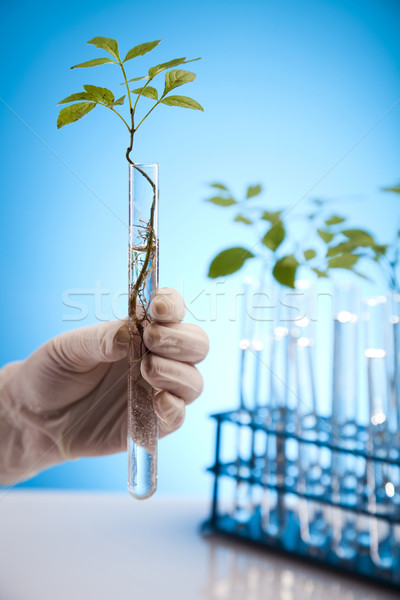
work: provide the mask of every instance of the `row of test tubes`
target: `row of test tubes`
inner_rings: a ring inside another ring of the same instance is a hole
[[[359,287],[350,282],[342,282],[321,294],[307,282],[299,282],[296,289],[277,297],[265,292],[257,284],[248,281],[245,285],[240,346],[240,404],[235,442],[230,444],[231,464],[236,464],[238,476],[232,515],[240,523],[245,523],[256,510],[261,514],[261,526],[268,537],[282,537],[291,515],[295,515],[301,542],[309,547],[311,552],[334,553],[339,560],[348,561],[367,553],[378,568],[390,570],[400,566],[400,297],[397,293],[361,299]],[[317,306],[322,296],[324,308]],[[294,496],[284,494],[294,490]]]

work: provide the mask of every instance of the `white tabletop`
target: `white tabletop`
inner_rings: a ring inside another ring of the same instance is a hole
[[[208,516],[209,504],[199,501],[155,497],[145,502],[138,502],[125,495],[65,492],[21,491],[6,494],[0,491],[0,600],[107,600],[111,599],[170,600],[262,600],[386,600],[398,598],[398,594],[355,581],[268,551],[261,551],[221,538],[202,538],[198,531],[199,524]]]

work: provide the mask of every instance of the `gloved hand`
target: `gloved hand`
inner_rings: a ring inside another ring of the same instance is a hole
[[[60,335],[46,343],[25,360],[8,364],[0,372],[0,484],[7,485],[29,478],[42,469],[65,460],[85,456],[103,455],[127,450],[127,358],[131,335],[126,321],[115,321],[74,330]],[[141,368],[143,377],[155,388],[161,390],[155,395],[154,406],[159,419],[159,437],[163,436],[181,427],[185,416],[185,406],[200,395],[203,385],[202,377],[194,365],[204,359],[208,351],[208,337],[197,325],[180,323],[185,313],[184,302],[179,293],[169,288],[163,288],[157,292],[150,306],[150,313],[154,321],[146,326],[144,337],[145,344],[151,352],[143,359]],[[139,335],[133,335],[134,342],[139,347]]]

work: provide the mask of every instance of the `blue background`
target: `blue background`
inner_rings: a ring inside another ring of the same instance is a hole
[[[128,63],[130,77],[144,74],[149,66],[180,56],[204,58],[192,66],[198,78],[181,93],[193,96],[206,108],[204,113],[160,106],[145,124],[135,143],[135,161],[160,163],[161,284],[178,288],[188,303],[188,320],[202,324],[211,338],[211,352],[201,368],[206,384],[202,397],[188,409],[185,427],[160,443],[159,492],[165,494],[208,495],[211,483],[203,470],[212,460],[214,431],[207,414],[236,404],[237,398],[238,323],[233,312],[234,293],[240,288],[241,274],[218,285],[206,279],[207,265],[218,250],[246,241],[244,229],[230,224],[224,211],[204,202],[209,181],[222,180],[240,195],[249,183],[261,182],[266,189],[265,201],[268,207],[296,202],[305,197],[326,196],[358,225],[371,228],[383,239],[391,238],[400,215],[397,197],[382,194],[380,187],[397,183],[400,178],[400,104],[389,110],[400,97],[400,71],[399,5],[398,1],[270,0],[179,2],[72,1],[64,2],[2,2],[0,17],[3,53],[0,100],[1,154],[1,364],[25,357],[48,339],[71,328],[123,316],[126,311],[127,190],[126,131],[114,115],[95,110],[79,123],[56,131],[57,102],[88,83],[120,89],[117,69],[109,66],[70,71],[69,66],[104,54],[84,42],[98,35],[117,38],[122,52],[139,43],[156,39],[164,40],[152,54]],[[23,486],[125,490],[126,454],[109,457],[77,460],[46,471]],[[86,319],[73,321],[79,311],[62,303],[68,290],[91,291],[96,285],[107,291],[96,308],[92,292],[79,299],[87,305]],[[104,204],[111,206],[118,218]]]

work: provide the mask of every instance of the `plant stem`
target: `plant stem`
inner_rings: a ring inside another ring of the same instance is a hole
[[[114,108],[107,105],[102,105],[105,106],[111,110],[122,120],[128,129],[129,132],[131,132],[131,130],[128,124],[125,120]]]
[[[130,157],[130,153],[133,147],[134,129],[134,112],[136,105],[132,109],[132,104],[131,93],[129,89],[129,86],[125,70],[122,61],[118,61],[120,66],[123,74],[128,96],[129,105],[131,121],[131,127],[127,126],[130,133],[130,143],[127,149],[126,154],[126,158],[129,163],[133,165],[134,164]]]
[[[140,126],[143,122],[150,114],[156,107],[161,101],[164,97],[166,95],[162,95],[160,99],[158,100],[143,118],[136,127],[135,129],[135,133],[137,131]]]
[[[149,79],[145,84],[142,89],[142,91],[138,94],[133,107],[133,111],[135,111],[137,105],[140,97],[142,96],[143,92],[143,91],[152,80],[153,79]]]
[[[130,152],[132,151],[133,145],[134,132],[133,123],[133,113],[131,110],[132,127],[133,128],[129,129],[130,133],[130,144],[127,149],[126,152],[126,158],[129,163],[133,165],[135,165],[134,164],[130,157]]]
[[[132,113],[132,107],[131,94],[129,88],[129,86],[125,70],[122,62],[120,60],[119,64],[122,70],[122,71],[124,78],[127,91],[128,98],[130,110]]]
[[[141,339],[142,345],[145,348],[143,341],[143,321],[147,318],[146,307],[144,307],[145,313],[144,318],[138,318],[136,310],[137,300],[142,286],[148,273],[149,264],[152,256],[154,242],[158,243],[155,239],[154,228],[154,223],[156,199],[156,190],[154,182],[151,179],[141,168],[133,164],[134,168],[140,172],[148,181],[152,187],[153,191],[153,198],[150,211],[150,216],[148,226],[149,231],[146,241],[146,254],[138,276],[129,299],[129,315],[132,319],[137,329]]]

